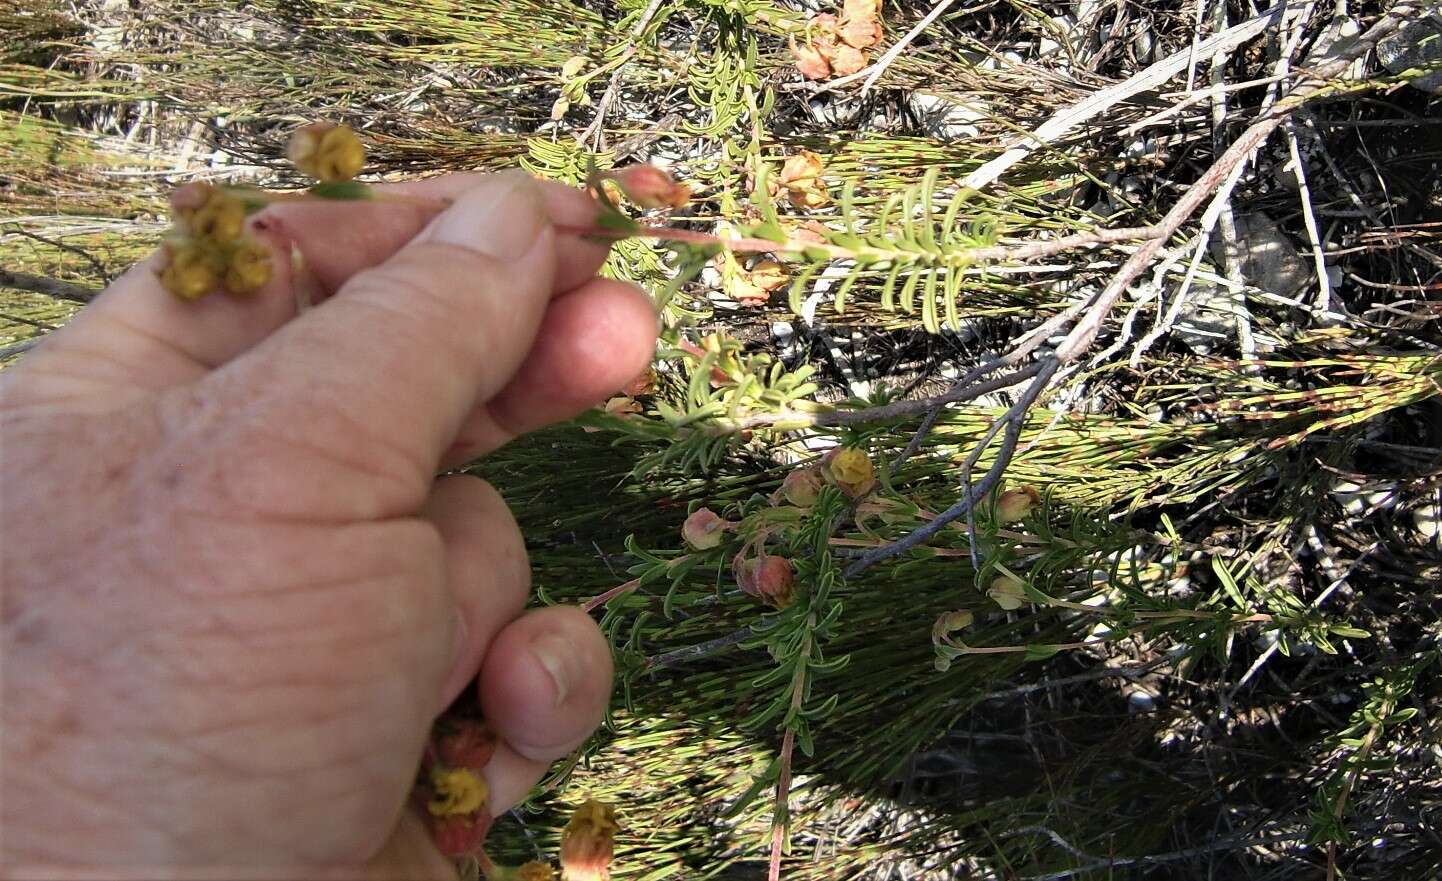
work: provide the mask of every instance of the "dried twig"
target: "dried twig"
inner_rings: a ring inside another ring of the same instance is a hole
[[[970,470],[995,433],[1004,427],[1003,438],[995,462],[975,487],[965,492],[960,500],[925,525],[897,541],[869,552],[848,567],[845,574],[849,577],[856,575],[878,562],[901,554],[929,539],[953,521],[963,516],[998,483],[1015,449],[1027,412],[1048,384],[1061,363],[1054,356],[1031,366],[1027,371],[1033,371],[1032,382],[1017,401],[993,427],[986,438],[977,446],[962,468],[968,484]]]
[[[99,292],[93,289],[60,280],[34,274],[0,269],[0,287],[8,288],[42,294],[67,301],[82,303],[89,303]]]
[[[623,69],[640,49],[640,38],[661,7],[663,0],[651,0],[631,30],[628,39],[628,44],[613,69],[606,89],[597,105],[597,111],[591,123],[578,139],[582,145],[593,141],[596,149],[602,149],[603,127],[606,114],[619,93]]]
[[[652,671],[667,669],[683,665],[717,653],[738,644],[755,635],[752,628],[746,627],[720,637],[701,643],[647,658],[645,662],[645,670]]]
[[[43,340],[43,335],[23,340],[5,345],[0,347],[0,361],[26,352],[36,347]]]
[[[967,515],[976,503],[997,485],[1012,457],[1028,410],[1061,366],[1070,363],[1090,348],[1117,299],[1153,260],[1162,247],[1225,180],[1234,184],[1245,161],[1298,106],[1326,85],[1326,79],[1344,71],[1354,59],[1370,51],[1376,42],[1397,29],[1417,11],[1417,4],[1403,0],[1363,34],[1349,51],[1317,69],[1311,78],[1265,109],[1256,120],[1181,197],[1157,226],[1158,234],[1144,243],[1122,266],[1104,290],[1093,300],[1052,356],[1037,364],[1039,369],[1021,398],[1001,418],[1006,430],[995,461],[976,487],[971,487],[970,470],[996,433],[997,425],[981,440],[963,465],[964,492],[961,499],[932,521],[891,544],[867,553],[846,569],[846,576],[855,576],[877,562],[902,554],[932,537],[954,519]],[[1217,194],[1207,214],[1218,214],[1230,187]]]
[[[1157,88],[1186,68],[1193,51],[1189,48],[1157,62],[1121,83],[1094,93],[1084,100],[1056,114],[1021,141],[970,174],[960,184],[961,188],[981,189],[997,180],[1008,170],[1036,150],[1054,142],[1080,125],[1135,95]],[[1197,50],[1206,55],[1237,47],[1261,33],[1271,24],[1280,19],[1281,13],[1291,5],[1283,2],[1253,18],[1212,37],[1198,45]]]
[[[942,394],[931,398],[897,401],[875,407],[856,410],[824,410],[820,411],[784,410],[772,413],[762,413],[730,419],[717,419],[708,430],[718,434],[727,434],[763,427],[773,427],[779,429],[796,429],[818,426],[847,425],[880,422],[920,415],[945,404],[964,402],[1013,386],[1042,372],[1045,368],[1039,363],[996,378],[961,388],[953,388]]]

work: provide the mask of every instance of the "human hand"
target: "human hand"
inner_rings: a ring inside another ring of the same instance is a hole
[[[599,721],[611,688],[611,656],[597,628],[580,610],[556,607],[522,614],[530,584],[526,552],[514,519],[495,490],[477,478],[433,475],[594,404],[641,372],[653,352],[655,321],[650,301],[634,287],[594,277],[606,249],[551,227],[590,225],[595,209],[585,194],[510,174],[452,176],[396,189],[455,202],[441,214],[417,201],[283,204],[256,217],[253,234],[276,250],[274,279],[254,297],[180,302],[159,288],[153,260],[134,269],[0,379],[0,534],[4,534],[0,865],[8,876],[453,877],[405,803],[432,720],[478,673],[481,708],[502,742],[485,772],[495,814],[522,798],[550,762],[579,746]],[[297,318],[301,291],[336,292]]]

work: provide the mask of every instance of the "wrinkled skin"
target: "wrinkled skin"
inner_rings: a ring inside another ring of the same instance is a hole
[[[500,494],[478,478],[433,475],[600,401],[642,371],[653,350],[655,319],[648,299],[632,287],[594,277],[605,249],[555,231],[553,224],[588,226],[594,211],[585,195],[508,174],[451,176],[395,189],[405,200],[275,206],[253,219],[253,235],[274,249],[276,275],[254,298],[181,303],[158,288],[154,259],[131,270],[63,329],[0,375],[0,533],[3,543],[3,707],[0,864],[6,877],[455,877],[406,802],[432,718],[479,674],[479,699],[502,742],[486,771],[494,814],[521,798],[550,762],[579,746],[599,721],[611,688],[609,651],[591,619],[572,608],[523,612],[530,586],[524,542]],[[297,297],[323,301],[298,316]]]

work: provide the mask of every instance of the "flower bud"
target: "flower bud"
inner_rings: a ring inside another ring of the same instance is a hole
[[[747,558],[738,553],[733,560],[733,574],[742,590],[779,610],[791,604],[794,598],[794,569],[790,560],[780,556],[763,554],[753,558]]]
[[[322,182],[336,182],[352,180],[365,166],[365,149],[356,133],[347,126],[324,122],[319,122],[302,127],[293,134],[287,148],[287,156],[298,170]]]
[[[213,188],[207,201],[196,210],[179,212],[185,227],[195,238],[212,241],[218,244],[227,244],[239,239],[243,231],[246,211],[240,201],[228,195],[222,190]]]
[[[789,280],[789,275],[781,264],[774,260],[767,258],[759,261],[750,269],[750,276],[752,283],[767,293],[774,291],[786,285]]]
[[[1034,486],[1024,485],[1020,487],[1003,492],[997,500],[996,511],[998,520],[1002,523],[1010,523],[1025,519],[1040,503],[1040,493]]]
[[[969,627],[974,621],[974,614],[968,610],[957,610],[943,613],[935,621],[932,630],[932,642],[940,642],[947,641],[951,633]]]
[[[860,55],[864,65],[865,55],[859,51],[880,42],[882,35],[882,30],[879,22],[874,19],[853,19],[843,18],[837,32],[843,44],[838,49],[842,48],[849,49]]]
[[[828,78],[831,72],[829,63],[826,57],[818,47],[810,42],[798,45],[792,38],[789,47],[797,69],[805,79],[814,80],[819,80]]]
[[[229,251],[224,282],[226,290],[232,294],[243,295],[256,293],[270,281],[272,274],[271,254],[269,248],[251,238],[247,237],[242,239]]]
[[[857,498],[869,492],[875,484],[874,467],[866,451],[853,447],[845,447],[832,450],[824,461],[824,466],[831,480],[850,497]]]
[[[519,866],[510,877],[516,881],[555,881],[555,872],[551,865],[547,863],[533,860]]]
[[[614,836],[619,830],[612,807],[591,798],[575,810],[561,835],[560,854],[563,881],[607,881],[614,850]]]
[[[833,73],[839,76],[848,76],[859,72],[867,66],[867,58],[865,52],[843,41],[837,45],[833,51],[830,60]],[[824,196],[814,204],[808,204],[804,207],[817,207],[825,202]],[[815,191],[810,191],[806,194],[810,196]]]
[[[864,19],[875,19],[879,16],[883,0],[843,0],[842,11],[843,18]]]
[[[638,164],[611,171],[610,176],[630,200],[643,209],[649,209],[666,207],[677,209],[685,206],[690,200],[690,190],[687,186],[677,183],[671,175],[663,169],[647,164]]]
[[[688,545],[697,550],[707,550],[719,546],[725,537],[725,532],[734,525],[707,508],[703,507],[690,514],[683,524],[682,531],[683,538]]]
[[[822,479],[819,468],[813,467],[795,469],[787,474],[781,485],[781,492],[786,501],[797,507],[810,507],[815,501],[822,484]]]
[[[649,367],[636,377],[622,389],[622,395],[633,397],[655,394],[657,386],[657,375],[654,368]]]
[[[439,761],[446,766],[480,771],[489,763],[496,749],[496,736],[483,721],[472,719],[462,719],[446,723],[450,729],[436,740],[436,753]]]
[[[992,581],[986,594],[1004,610],[1009,611],[1016,610],[1026,603],[1026,596],[1023,582],[1014,576],[1002,575]]]
[[[164,249],[169,259],[160,273],[160,282],[165,289],[182,300],[195,301],[219,287],[225,270],[225,259],[219,250],[210,243],[193,240],[180,239],[165,244]]]
[[[787,158],[782,168],[779,179],[781,185],[789,189],[809,187],[817,183],[824,167],[821,157],[813,151],[803,150]]]
[[[483,845],[492,821],[489,811],[482,811],[472,815],[452,815],[430,818],[430,826],[432,838],[440,852],[444,855],[452,857],[473,854]]]
[[[483,778],[475,771],[468,768],[446,768],[438,766],[431,770],[430,783],[434,794],[426,806],[430,814],[440,817],[477,813],[485,807],[489,789]]]

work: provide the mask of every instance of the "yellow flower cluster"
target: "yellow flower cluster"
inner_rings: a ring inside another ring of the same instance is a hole
[[[245,206],[229,190],[206,183],[192,183],[180,188],[171,196],[176,225],[162,247],[167,260],[160,272],[160,282],[165,289],[182,300],[193,301],[221,288],[234,295],[254,294],[270,280],[272,271],[270,250],[245,233]]]
[[[347,126],[324,122],[304,126],[293,134],[287,148],[287,156],[299,171],[324,183],[334,183],[352,180],[364,168],[366,157],[364,146],[355,132]]]
[[[440,817],[475,813],[485,805],[489,793],[487,785],[477,772],[464,768],[443,768],[438,766],[432,770],[430,777],[434,795],[427,805],[428,810],[432,815]]]
[[[824,462],[824,467],[831,480],[851,498],[858,498],[871,491],[875,484],[875,473],[873,463],[864,450],[854,447],[842,447],[832,451]]]

